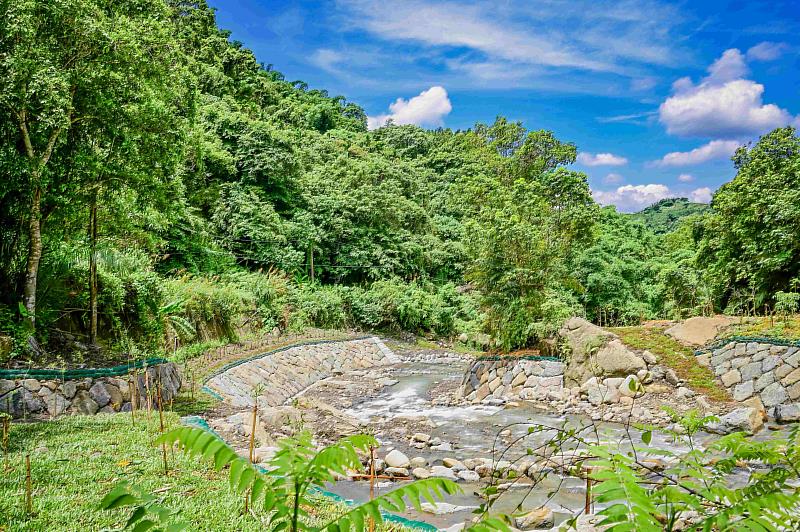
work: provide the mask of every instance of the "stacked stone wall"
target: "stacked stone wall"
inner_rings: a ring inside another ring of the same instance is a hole
[[[522,399],[529,399],[547,397],[548,392],[556,392],[559,396],[564,382],[563,378],[565,367],[561,361],[524,359],[509,357],[496,359],[476,359],[467,370],[462,381],[459,393],[466,401],[477,403],[491,398],[498,399],[506,399],[516,397]]]
[[[131,410],[132,387],[138,386],[138,400],[142,408],[148,391],[153,391],[160,382],[162,400],[168,402],[177,397],[181,386],[181,377],[178,367],[173,363],[164,363],[139,370],[135,379],[131,376],[67,379],[0,379],[0,411],[10,414],[15,418],[55,418],[62,415],[75,414],[91,415],[101,413],[111,413]]]
[[[730,392],[734,400],[744,402],[756,398],[760,400],[769,415],[779,420],[790,421],[800,420],[800,346],[775,345],[765,342],[752,342],[732,341],[715,348],[709,352],[698,356],[698,361],[712,369],[719,380]]]

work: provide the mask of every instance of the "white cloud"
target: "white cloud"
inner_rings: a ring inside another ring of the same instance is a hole
[[[390,113],[368,117],[368,129],[375,129],[382,126],[390,119],[397,125],[412,124],[423,126],[437,126],[442,125],[444,116],[451,112],[452,106],[446,90],[440,86],[434,86],[407,100],[399,98],[389,106]]]
[[[347,29],[367,32],[390,46],[401,46],[403,51],[446,66],[448,70],[479,81],[494,80],[495,72],[505,79],[511,75],[521,83],[540,84],[552,77],[562,81],[567,71],[572,85],[584,91],[589,83],[575,83],[575,74],[606,74],[623,75],[635,90],[645,90],[653,86],[650,65],[676,65],[690,57],[689,51],[675,33],[680,31],[682,20],[679,8],[656,0],[621,0],[611,5],[590,0],[574,0],[568,13],[561,9],[560,0],[537,2],[496,2],[482,0],[336,0],[340,18]],[[617,95],[624,85],[617,76],[607,76],[601,80],[595,79],[607,91],[612,84]],[[438,79],[451,72],[437,72]],[[565,24],[571,31],[564,33]]]
[[[624,181],[623,176],[617,173],[610,173],[604,177],[602,181],[605,184],[618,184]]]
[[[610,153],[600,153],[594,154],[586,152],[582,152],[577,155],[577,162],[578,162],[586,166],[621,166],[627,164],[628,160],[624,157],[615,155]]]
[[[326,71],[333,73],[339,73],[339,70],[336,65],[345,59],[344,54],[330,49],[318,49],[310,56],[310,62],[316,66]]]
[[[702,187],[694,190],[690,192],[690,198],[693,202],[702,203],[710,203],[712,198],[712,190],[708,187]]]
[[[758,61],[772,61],[781,56],[788,47],[785,43],[780,43],[764,41],[748,49],[746,55],[749,60]]]
[[[687,152],[670,152],[654,163],[657,166],[685,166],[699,164],[712,160],[730,157],[733,153],[740,145],[738,141],[724,140],[714,140],[704,145]]]
[[[690,174],[684,173],[679,175],[677,179],[681,182],[686,183],[694,181],[694,176]]]
[[[737,138],[759,134],[790,123],[795,119],[789,112],[773,104],[763,104],[764,86],[752,80],[742,79],[747,73],[747,68],[740,50],[730,48],[708,68],[709,75],[696,85],[688,78],[682,78],[673,83],[673,94],[659,106],[659,120],[666,126],[668,133],[686,136]]]
[[[728,81],[743,78],[749,71],[746,63],[744,57],[738,49],[729,49],[724,52],[722,56],[715,61],[708,69],[709,74],[705,81],[710,82],[722,83]]]
[[[593,196],[597,202],[603,205],[608,205],[613,204],[620,210],[624,212],[635,212],[662,199],[675,196],[667,185],[659,184],[647,184],[645,185],[627,185],[621,186],[611,191],[593,191]]]

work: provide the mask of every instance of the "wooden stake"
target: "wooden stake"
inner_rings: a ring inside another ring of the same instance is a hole
[[[136,371],[134,370],[132,374],[129,375],[129,385],[131,405],[131,417],[132,425],[135,425],[135,412],[137,404],[138,386],[138,380]]]
[[[164,425],[162,396],[161,391],[160,382],[157,388],[157,392],[158,406],[160,422],[160,431],[163,435],[165,429]],[[162,451],[164,470],[166,476],[168,474],[167,451],[166,444],[162,442]]]
[[[591,467],[587,467],[586,470],[587,471],[586,478],[586,487],[585,506],[584,511],[587,515],[591,513],[592,500],[591,491],[592,481],[590,477],[592,469]]]
[[[6,471],[10,471],[9,456],[10,427],[10,417],[3,416],[2,421],[2,444],[4,455],[4,468]]]
[[[249,460],[251,464],[254,463],[254,450],[255,434],[257,422],[258,403],[257,398],[254,398],[254,404],[252,413],[252,417],[251,432],[249,442]],[[245,494],[245,503],[244,510],[246,514],[248,511],[248,502],[250,494],[250,489]]]
[[[370,501],[374,500],[375,478],[375,466],[374,447],[370,446],[370,471],[369,475],[370,485]],[[375,532],[375,524],[374,520],[371,516],[369,519],[369,532]]]
[[[25,460],[26,464],[26,495],[25,502],[27,516],[33,514],[32,493],[32,479],[31,474],[30,455],[26,454]]]

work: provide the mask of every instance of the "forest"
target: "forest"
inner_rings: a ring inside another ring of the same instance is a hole
[[[671,198],[632,216],[595,203],[585,174],[572,170],[578,147],[551,132],[502,118],[461,131],[391,124],[368,131],[366,112],[354,102],[288,79],[217,26],[214,11],[202,0],[61,0],[1,0],[0,5],[0,258],[0,335],[10,339],[0,351],[0,365],[37,363],[70,350],[92,349],[135,356],[236,336],[242,330],[300,329],[307,326],[404,332],[490,344],[504,350],[534,346],[568,317],[579,314],[602,326],[637,324],[643,320],[707,314],[797,312],[800,297],[800,138],[792,127],[777,129],[738,149],[731,160],[736,176],[715,193],[710,207]]]

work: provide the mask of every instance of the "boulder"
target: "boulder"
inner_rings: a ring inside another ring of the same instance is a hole
[[[424,467],[428,465],[428,460],[423,457],[415,457],[410,460],[410,467],[413,468],[417,468]]]
[[[425,479],[430,478],[431,474],[428,470],[423,467],[416,467],[411,470],[411,475],[416,479]]]
[[[387,465],[392,468],[407,468],[410,464],[410,460],[405,454],[398,450],[394,449],[385,456],[384,460]]]
[[[385,474],[394,477],[406,477],[410,474],[407,468],[399,467],[387,467],[384,471]]]
[[[559,331],[559,336],[565,340],[568,352],[566,353],[567,365],[564,375],[566,383],[571,386],[582,384],[596,373],[590,362],[596,350],[605,345],[616,336],[580,317],[572,317],[566,321]]]
[[[106,406],[111,401],[111,395],[108,390],[105,383],[98,381],[91,386],[89,390],[89,394],[92,400],[96,403],[99,408]]]
[[[706,431],[721,434],[726,434],[740,431],[749,434],[754,434],[762,427],[764,423],[761,412],[752,407],[743,407],[732,411],[720,418],[719,422],[710,423],[706,425]]]
[[[699,316],[690,318],[667,329],[665,333],[671,336],[680,342],[697,346],[704,345],[716,337],[720,331],[732,323],[733,318],[725,316],[717,316],[709,317]]]
[[[775,415],[776,420],[780,422],[796,422],[800,421],[800,403],[793,404],[784,404],[780,405],[776,408]]]
[[[98,404],[92,397],[89,391],[85,390],[79,390],[75,395],[72,401],[71,408],[77,413],[85,415],[94,415],[98,410],[100,408]]]
[[[457,477],[453,470],[447,467],[443,466],[433,466],[431,469],[431,476],[435,477],[448,479],[453,481],[457,481]]]
[[[764,405],[767,409],[776,406],[785,402],[787,398],[787,394],[785,388],[780,383],[776,382],[764,388],[761,393],[761,398]]]
[[[467,482],[479,482],[480,478],[479,474],[474,471],[464,469],[466,470],[458,471],[457,476],[458,478]]]
[[[529,512],[522,516],[515,518],[515,526],[519,529],[525,531],[529,530],[549,528],[554,525],[554,514],[552,510],[546,507],[540,507]]]
[[[452,469],[457,472],[461,471],[466,469],[466,466],[460,461],[454,458],[443,458],[443,464],[444,466]]]

